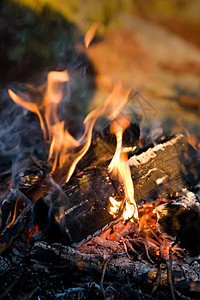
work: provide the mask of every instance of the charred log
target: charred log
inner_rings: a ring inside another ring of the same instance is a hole
[[[123,189],[117,181],[111,178],[106,168],[96,168],[86,170],[72,179],[60,189],[49,193],[44,199],[52,214],[54,222],[62,229],[67,241],[75,246],[79,246],[94,236],[100,233],[106,227],[116,223],[120,219],[123,208]],[[170,197],[189,185],[191,187],[198,183],[200,178],[200,160],[199,155],[191,145],[187,141],[183,135],[178,135],[158,145],[130,158],[129,162],[134,183],[136,202],[147,202],[153,199],[162,198],[162,199]],[[109,212],[109,197],[112,196],[117,200],[122,201],[122,208],[117,217],[115,219]]]
[[[131,282],[155,285],[157,274],[160,272],[161,281],[159,281],[159,285],[164,286],[168,286],[167,266],[162,264],[161,268],[159,271],[159,265],[152,264],[144,260],[137,261],[131,260],[125,255],[127,253],[121,253],[118,255],[114,255],[110,256],[106,251],[106,249],[101,253],[96,250],[86,253],[82,250],[69,247],[54,243],[55,244],[48,244],[44,242],[37,242],[33,248],[30,256],[31,260],[46,266],[58,268],[63,268],[71,271],[74,276],[77,271],[80,279],[81,273],[83,277],[89,275],[92,279],[95,275],[102,279],[102,273],[105,269],[105,280],[109,280],[123,282],[127,282],[128,279]],[[173,278],[175,286],[184,290],[189,289],[192,282],[199,282],[199,271],[197,266],[197,262],[190,264],[177,262],[173,261]],[[104,268],[106,263],[106,269]]]
[[[190,256],[196,256],[200,255],[200,203],[196,196],[192,193],[188,191],[185,191],[185,195],[178,199],[170,201],[169,203],[158,206],[155,210],[157,214],[158,221],[158,227],[163,234],[168,236],[173,237],[180,241],[180,245],[185,248],[189,251]]]
[[[142,200],[148,201],[152,199],[163,198],[167,198],[171,195],[174,195],[179,192],[184,188],[191,188],[198,184],[200,179],[200,155],[188,142],[182,134],[178,134],[173,137],[141,153],[130,158],[129,162],[134,183],[135,195],[136,202]]]
[[[107,227],[119,221],[122,214],[122,209],[119,213],[118,216],[114,217],[108,211],[110,206],[109,197],[112,196],[116,198],[116,200],[123,201],[123,192],[122,188],[118,182],[110,179],[109,175],[106,169],[99,169],[95,168],[84,172],[73,178],[61,189],[48,194],[45,198],[45,201],[49,206],[52,211],[53,217],[53,221],[58,224],[66,238],[66,241],[75,246],[78,246],[90,239],[93,236],[98,234]],[[40,212],[40,207],[37,207],[36,215]],[[38,221],[41,219],[37,217]],[[46,224],[47,227],[50,224]]]
[[[103,130],[99,132],[96,133],[93,137],[90,147],[84,157],[82,158],[77,167],[77,170],[82,170],[88,167],[107,167],[109,159],[110,160],[111,160],[115,152],[116,148],[116,139],[115,135],[110,133],[110,127],[108,126]],[[136,123],[131,123],[128,128],[124,131],[123,135],[123,139],[122,141],[123,147],[134,147],[138,145],[140,133],[140,129],[138,124]]]
[[[23,210],[13,223],[9,226],[1,233],[0,240],[0,254],[6,250],[12,243],[14,239],[16,239],[19,235],[27,226],[29,221],[29,217],[31,212],[31,208],[29,207],[25,207]]]

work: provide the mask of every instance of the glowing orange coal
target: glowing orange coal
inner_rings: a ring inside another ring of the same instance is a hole
[[[116,135],[117,144],[115,153],[113,158],[109,166],[109,170],[114,176],[118,176],[120,181],[123,183],[125,195],[125,207],[123,213],[124,221],[133,217],[138,220],[138,212],[136,204],[134,198],[134,191],[133,182],[131,177],[130,166],[129,168],[127,153],[123,152],[122,139],[124,130],[129,126],[129,120],[124,117],[119,118],[111,124],[111,132]],[[115,198],[110,197],[110,201],[112,205],[110,209],[110,214],[116,215],[119,210],[119,202],[114,199]]]

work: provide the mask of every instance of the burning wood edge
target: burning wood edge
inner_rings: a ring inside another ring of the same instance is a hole
[[[28,206],[23,209],[23,210],[13,223],[12,223],[10,227],[7,227],[3,233],[1,233],[0,240],[0,254],[6,250],[12,243],[14,239],[18,237],[21,232],[27,227],[27,223],[29,219],[28,215],[29,216],[31,212],[31,208],[32,207]]]
[[[157,213],[157,228],[159,229],[163,236],[167,237],[173,238],[180,241],[181,247],[187,249],[192,257],[200,255],[200,201],[200,193],[195,194],[185,189],[183,191],[183,196],[179,198],[158,206],[154,210],[154,212]]]
[[[109,213],[109,197],[111,196],[120,201],[124,197],[123,192],[123,188],[109,176],[105,168],[88,168],[79,176],[73,178],[60,189],[49,194],[45,198],[45,202],[52,208],[52,214],[56,224],[62,227],[62,230],[68,242],[74,246],[78,247],[87,241],[93,236],[97,235],[107,227],[117,223],[121,218],[121,212],[118,216],[114,217]],[[154,199],[165,199],[172,195],[182,191],[183,188],[192,187],[199,183],[200,179],[200,157],[197,151],[190,145],[181,133],[137,155],[132,156],[129,161],[132,177],[134,182],[135,198],[136,202],[141,204],[145,202],[150,202]]]
[[[97,250],[90,253],[86,253],[82,250],[73,248],[68,246],[64,246],[58,243],[49,244],[43,241],[41,242],[36,242],[31,252],[30,257],[31,261],[39,264],[45,266],[57,268],[65,268],[73,274],[77,272],[79,277],[89,275],[93,278],[95,276],[101,277],[106,261],[107,263],[105,273],[105,280],[109,280],[123,282],[127,282],[127,279],[138,284],[154,284],[158,273],[160,271],[161,279],[159,284],[162,286],[168,286],[167,266],[165,264],[157,265],[153,265],[144,260],[134,261],[128,258],[125,253],[111,256],[106,251],[106,249],[101,253]],[[191,283],[200,283],[200,271],[199,264],[196,260],[190,264],[186,263],[181,263],[173,261],[172,267],[174,284],[176,288],[179,288],[185,290],[189,289]]]
[[[147,201],[151,199],[166,198],[170,195],[180,191],[184,188],[191,188],[198,184],[200,180],[200,155],[188,142],[186,138],[181,134],[177,134],[165,142],[157,145],[138,155],[133,156],[129,160],[134,183],[135,197],[136,202],[143,200]]]

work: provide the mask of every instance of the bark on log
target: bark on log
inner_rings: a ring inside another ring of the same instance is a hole
[[[123,190],[119,183],[110,179],[107,169],[99,169],[95,168],[84,172],[78,176],[73,178],[59,190],[50,193],[45,197],[45,201],[49,206],[51,208],[54,221],[59,225],[66,239],[66,242],[75,246],[79,246],[89,240],[92,236],[97,235],[107,227],[116,223],[121,219],[122,209],[121,209],[116,217],[113,217],[109,212],[109,208],[111,204],[108,197],[113,196],[116,200],[123,201]],[[39,215],[37,218],[40,226],[41,222],[40,221],[44,216],[40,215],[40,204],[38,207],[37,211]]]
[[[31,212],[31,207],[25,207],[18,217],[16,219],[11,225],[11,226],[6,228],[5,231],[2,232],[0,238],[0,254],[6,250],[12,243],[14,239],[16,239],[19,235],[27,226],[28,220],[29,220],[29,216]]]
[[[105,227],[117,222],[121,218],[121,213],[115,218],[109,214],[109,197],[111,196],[123,203],[123,190],[119,183],[111,179],[106,168],[99,168],[97,169],[88,169],[78,176],[73,178],[59,190],[50,193],[45,197],[45,201],[51,209],[55,222],[60,225],[69,243],[75,246],[79,246],[94,236],[100,233]],[[187,141],[183,135],[178,135],[158,145],[130,158],[129,162],[134,183],[135,195],[136,202],[147,202],[159,198],[166,198],[188,186],[192,187],[200,181],[200,159],[199,155],[191,145]]]
[[[161,233],[166,236],[175,237],[180,241],[180,245],[184,248],[188,250],[191,256],[196,256],[200,255],[200,201],[200,193],[195,195],[195,194],[186,190],[185,189],[184,194],[181,198],[175,199],[166,204],[158,205],[154,211],[157,213],[157,226]]]
[[[136,201],[144,200],[148,201],[149,199],[166,198],[170,195],[180,191],[184,188],[192,188],[200,182],[200,155],[188,142],[182,134],[178,134],[171,138],[167,141],[159,144],[152,148],[150,148],[145,152],[143,152],[130,158],[129,162],[134,183],[135,197]]]
[[[150,263],[144,260],[138,261],[131,260],[125,255],[116,255],[110,256],[106,251],[106,247],[102,254],[96,250],[96,252],[86,253],[84,251],[61,245],[56,243],[52,244],[48,244],[44,242],[36,242],[30,254],[30,259],[36,262],[49,267],[66,268],[67,270],[72,272],[72,275],[78,271],[79,277],[89,275],[92,279],[95,275],[101,277],[106,261],[107,263],[105,273],[105,280],[110,281],[128,282],[127,281],[144,284],[154,285],[159,266],[150,264]],[[173,261],[173,273],[175,286],[181,288],[188,289],[191,282],[200,282],[200,272],[199,263],[196,261],[190,264],[177,262]],[[167,271],[167,267],[163,267],[161,270],[161,276],[160,285],[168,286]]]

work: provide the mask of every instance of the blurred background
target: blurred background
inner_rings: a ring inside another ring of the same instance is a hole
[[[124,86],[131,89],[131,106],[136,115],[140,115],[140,121],[144,127],[143,134],[152,135],[172,134],[178,132],[184,132],[195,147],[199,150],[200,130],[200,29],[200,0],[100,0],[1,0],[0,9],[0,56],[1,60],[0,77],[1,90],[16,84],[30,82],[38,85],[44,81],[49,70],[62,70],[66,67],[70,74],[70,101],[69,107],[80,120],[93,108],[104,100],[112,88],[114,83],[120,80]],[[95,21],[99,24],[95,38],[87,50],[83,42],[85,33]]]

